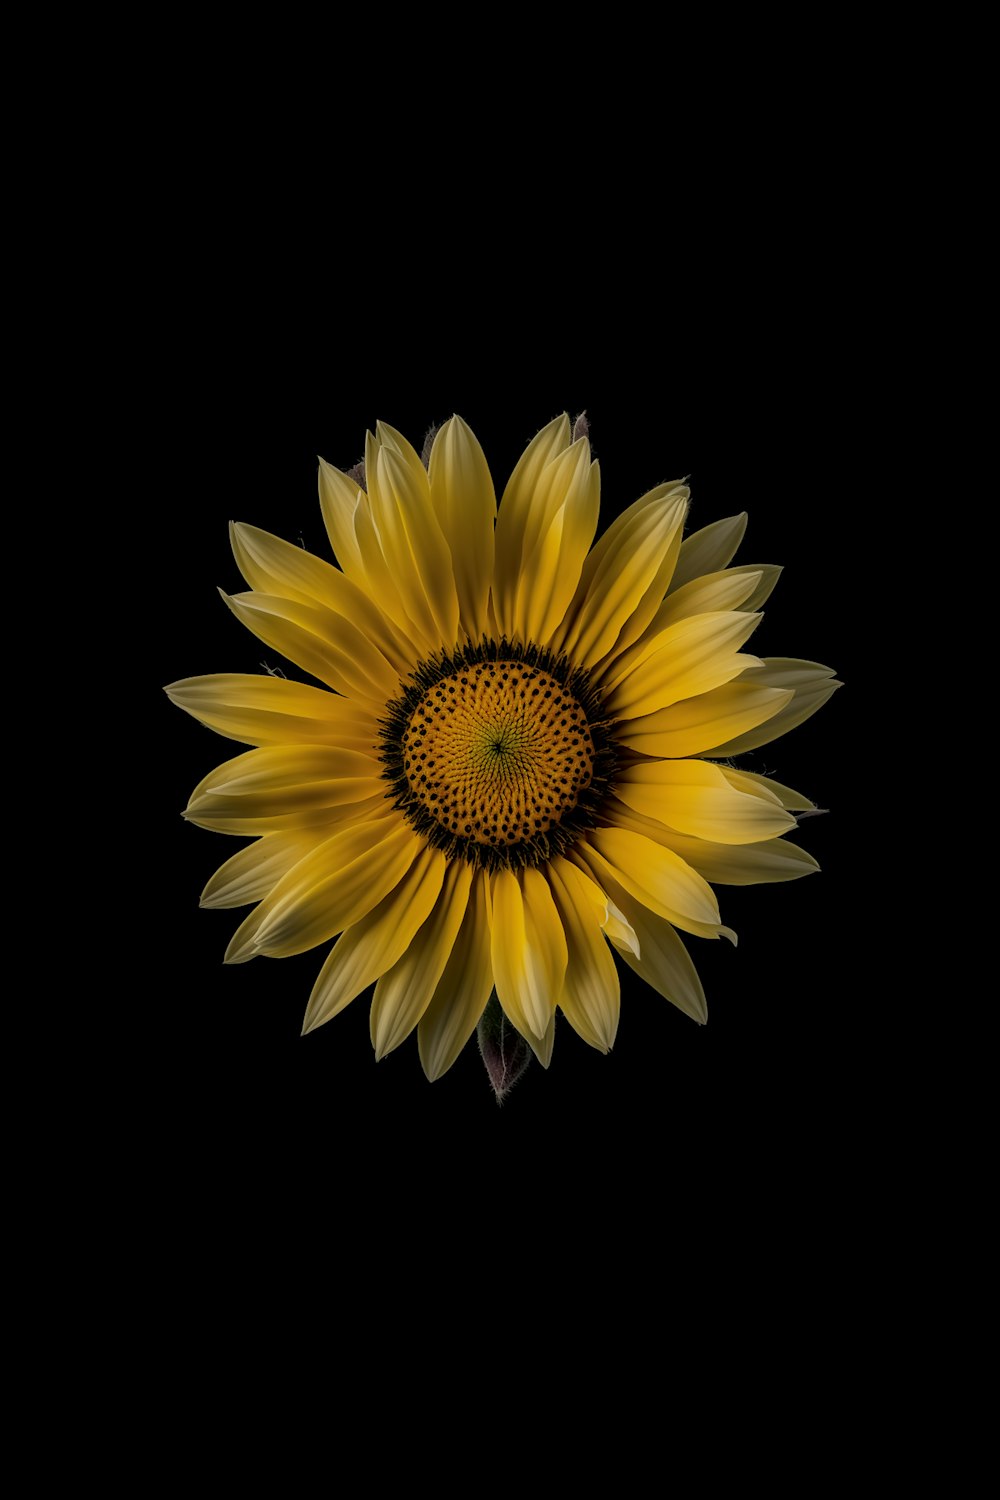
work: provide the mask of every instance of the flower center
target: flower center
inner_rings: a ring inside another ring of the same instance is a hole
[[[420,701],[403,736],[403,768],[415,799],[446,830],[481,844],[514,845],[546,833],[573,807],[592,776],[594,749],[585,714],[570,691],[543,670],[510,660],[479,662],[458,673],[441,679]]]
[[[401,698],[390,704],[383,731],[385,774],[411,824],[435,845],[487,868],[538,864],[569,847],[583,828],[590,827],[614,766],[614,750],[587,675],[536,646],[524,648],[502,641],[467,647],[419,667]]]

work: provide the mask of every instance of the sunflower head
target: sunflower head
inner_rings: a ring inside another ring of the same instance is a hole
[[[722,923],[713,884],[784,880],[812,872],[816,862],[785,836],[811,802],[780,784],[735,768],[732,758],[783,734],[821,707],[838,685],[829,668],[788,658],[762,659],[743,651],[780,570],[770,566],[731,567],[747,518],[720,520],[683,538],[690,492],[683,480],[657,486],[622,513],[596,542],[600,478],[583,424],[558,417],[529,444],[497,504],[488,464],[470,428],[456,415],[437,432],[422,458],[401,434],[381,422],[367,438],[364,463],[349,473],[320,462],[320,502],[337,565],[245,524],[232,527],[233,552],[250,590],[224,599],[240,620],[319,685],[273,676],[224,675],[185,679],[166,689],[176,703],[219,732],[254,747],[211,772],[194,791],[185,816],[204,827],[254,840],[225,862],[204,890],[203,905],[253,907],[229,944],[227,962],[296,953],[333,940],[308,1004],[304,1030],[323,1024],[374,982],[371,1038],[380,1057],[417,1030],[421,1062],[431,1080],[447,1071],[474,1031],[499,1098],[531,1053],[548,1066],[558,1011],[588,1044],[607,1052],[617,1033],[621,991],[611,948],[656,990],[699,1022],[706,1018],[705,996],[678,929],[702,938],[735,937]]]

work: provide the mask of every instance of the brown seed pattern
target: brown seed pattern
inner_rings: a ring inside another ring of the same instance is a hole
[[[429,686],[414,710],[401,739],[403,770],[412,796],[445,833],[497,849],[543,836],[574,808],[592,779],[595,750],[586,714],[574,695],[547,672],[523,661],[487,660],[468,664]]]

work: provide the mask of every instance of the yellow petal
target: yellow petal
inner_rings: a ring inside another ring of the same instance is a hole
[[[616,780],[616,796],[639,813],[659,821],[681,833],[726,844],[748,844],[783,834],[795,826],[795,820],[778,805],[740,789],[720,768],[698,759],[645,761],[622,768]]]
[[[512,634],[524,546],[533,508],[536,504],[542,475],[551,460],[570,446],[571,432],[568,418],[564,413],[540,431],[528,446],[512,473],[501,500],[496,523],[493,604],[499,633]]]
[[[506,868],[495,875],[492,892],[491,956],[497,995],[505,1013],[521,1034],[543,1040],[562,986],[568,959],[566,940],[547,882],[537,869],[526,869],[515,874]]]
[[[297,864],[261,903],[254,915],[259,918],[251,940],[255,951],[279,958],[301,952],[329,939],[366,915],[402,878],[424,845],[397,814],[378,821],[359,824],[338,832]]]
[[[771,595],[783,571],[781,566],[770,564],[744,564],[742,571],[761,573],[760,580],[754,590],[743,603],[741,607],[748,612],[758,612]]]
[[[691,617],[665,629],[649,641],[639,642],[614,663],[612,679],[605,684],[607,711],[618,718],[633,718],[653,713],[680,700],[710,691],[735,677],[756,659],[740,654],[738,650],[759,623],[761,616],[732,611]]]
[[[224,862],[207,883],[200,898],[200,905],[205,908],[232,908],[258,901],[268,894],[278,880],[318,842],[320,838],[307,832],[296,831],[285,833],[274,833],[258,839]]]
[[[624,960],[650,986],[701,1025],[707,1020],[707,1005],[700,979],[687,951],[673,927],[632,896],[617,882],[609,878],[604,884],[605,889],[625,913],[638,938],[639,954],[626,944],[614,943]]]
[[[618,975],[598,917],[600,909],[608,910],[604,895],[591,879],[574,865],[561,858],[551,860],[546,871],[558,915],[565,934],[568,956],[565,979],[558,1003],[572,1026],[584,1040],[602,1052],[607,1052],[613,1046],[619,1022],[620,990]]]
[[[551,1059],[553,1049],[556,1024],[556,1011],[553,1010],[544,1034],[540,1039],[529,1033],[525,1039],[531,1048],[534,1055],[543,1068],[548,1069]]]
[[[637,626],[621,644],[622,650],[646,627],[639,614],[662,570],[666,575],[660,588],[660,599],[669,577],[665,564],[672,570],[680,544],[680,537],[687,506],[688,491],[662,485],[627,510],[609,529],[587,559],[573,605],[567,613],[573,622],[565,635],[564,645],[576,662],[591,668],[615,647],[627,625]]]
[[[415,468],[395,445],[382,441],[383,424],[379,424],[379,437],[370,441],[366,467],[373,521],[394,582],[408,615],[416,622],[425,636],[436,644],[452,648],[457,641],[459,609],[450,550],[431,505],[428,476],[418,461]]]
[[[678,561],[668,592],[674,591],[701,575],[715,572],[727,567],[742,541],[748,518],[746,511],[734,516],[716,521],[687,537],[682,544]]]
[[[460,612],[460,625],[470,639],[477,642],[489,631],[487,610],[494,563],[494,525],[497,508],[492,478],[480,444],[464,420],[456,415],[443,424],[435,436],[429,463],[431,501],[442,530],[450,545]]]
[[[366,492],[358,495],[354,516],[355,539],[362,559],[369,594],[376,600],[397,629],[412,645],[417,660],[425,657],[433,648],[436,633],[432,630],[428,633],[407,613],[406,600],[409,590],[401,587],[389,564],[373,519],[371,502]],[[415,586],[411,578],[412,562],[406,553],[406,575],[404,581],[411,587]],[[422,595],[418,594],[418,606],[426,614]],[[375,459],[373,450],[369,457],[374,464]]]
[[[764,791],[778,800],[783,808],[797,812],[816,812],[816,804],[803,794],[768,777],[755,773],[743,771],[737,772],[727,767],[722,770],[732,784],[739,786],[741,790],[752,792],[756,790]]]
[[[352,750],[375,753],[379,745],[377,724],[372,710],[328,691],[278,677],[247,674],[214,674],[180,680],[164,688],[171,701],[213,730],[232,739],[259,746],[300,745],[315,742]]]
[[[428,1079],[434,1081],[448,1071],[474,1032],[493,989],[493,977],[490,953],[490,930],[486,904],[487,875],[477,872],[474,876],[463,921],[444,970],[418,1026],[418,1044],[421,1063]]]
[[[631,749],[646,755],[665,758],[677,758],[701,754],[727,736],[741,733],[774,716],[793,696],[790,690],[754,686],[749,678],[728,683],[709,692],[683,700],[649,715],[624,721],[618,728],[616,738]]]
[[[251,750],[215,768],[193,791],[185,815],[204,826],[207,820],[246,819],[266,820],[288,815],[292,818],[283,825],[286,829],[303,826],[296,815],[324,813],[346,803],[358,803],[386,792],[387,788],[379,773],[379,764],[371,757],[358,752],[320,745],[270,747]],[[271,830],[280,826],[271,821]]]
[[[294,663],[345,696],[383,706],[387,697],[399,692],[399,676],[368,638],[345,619],[322,607],[265,595],[255,592],[232,596],[221,594],[230,609],[260,639]]]
[[[833,678],[833,669],[812,662],[781,658],[765,658],[747,671],[740,680],[752,686],[763,686],[793,691],[794,697],[766,723],[718,743],[705,752],[719,757],[736,755],[768,743],[788,732],[810,717],[825,703],[842,684]]]
[[[310,842],[314,845],[331,836],[336,828],[362,822],[378,821],[386,815],[387,803],[384,782],[376,794],[328,806],[291,808],[279,813],[247,813],[245,806],[234,799],[230,806],[221,799],[213,811],[208,802],[199,805],[196,811],[187,810],[183,815],[186,820],[200,827],[224,834],[257,838],[277,832],[298,832],[312,835]]]
[[[354,528],[354,516],[360,491],[358,483],[320,457],[318,482],[321,512],[333,552],[345,574],[367,593],[368,583]]]
[[[641,815],[614,797],[609,801],[607,815],[616,825],[644,835],[671,849],[707,881],[713,884],[747,885],[792,880],[815,872],[820,868],[814,858],[803,849],[780,837],[753,844],[739,845],[721,844],[681,834],[654,819]]]
[[[705,881],[671,850],[629,830],[618,828],[599,828],[577,842],[573,852],[579,854],[602,889],[606,889],[605,880],[610,878],[667,921],[700,935],[717,936],[720,930],[719,909],[714,894]],[[631,922],[629,907],[621,906]]]
[[[441,851],[426,846],[417,856],[412,866],[396,886],[366,915],[345,930],[335,943],[320,972],[308,1003],[303,1025],[303,1035],[327,1022],[400,959],[436,904],[444,878],[447,861]]]
[[[653,618],[648,631],[651,635],[682,619],[695,615],[737,609],[757,591],[763,576],[760,570],[742,568],[724,570],[702,576],[671,592]]]
[[[242,523],[231,523],[230,532],[234,555],[241,572],[251,588],[261,594],[319,608],[341,618],[381,653],[397,675],[406,673],[415,662],[409,640],[393,628],[379,604],[340,571],[300,546],[293,545],[274,535]],[[335,630],[333,639],[340,641],[342,635]]]
[[[553,631],[562,621],[577,586],[582,567],[595,532],[599,513],[600,479],[599,465],[591,463],[589,443],[581,438],[544,470],[525,539],[513,630],[523,640],[547,644]]]
[[[399,1046],[419,1022],[434,994],[452,952],[466,912],[473,873],[471,866],[464,861],[452,861],[448,866],[440,900],[413,938],[406,951],[376,983],[370,1016],[371,1037],[377,1061]]]

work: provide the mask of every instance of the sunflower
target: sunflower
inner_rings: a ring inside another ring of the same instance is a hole
[[[426,459],[386,423],[367,436],[364,462],[348,475],[321,460],[319,482],[323,517],[339,567],[250,525],[232,526],[233,553],[250,591],[223,598],[262,642],[319,681],[319,688],[275,675],[216,675],[184,679],[166,689],[175,703],[224,736],[255,747],[213,770],[193,791],[185,816],[202,827],[254,840],[224,863],[204,888],[203,906],[254,906],[231,939],[225,961],[297,954],[334,939],[307,1004],[304,1031],[323,1025],[372,984],[371,1035],[379,1059],[417,1030],[420,1059],[429,1080],[444,1075],[477,1028],[489,1066],[491,1039],[505,1033],[549,1065],[557,1010],[593,1048],[610,1050],[619,1022],[619,977],[609,944],[649,985],[699,1023],[707,1019],[703,988],[678,930],[706,939],[729,938],[711,885],[787,880],[816,870],[812,856],[783,837],[812,803],[788,787],[731,766],[732,757],[782,735],[816,711],[839,685],[828,668],[807,661],[757,658],[744,650],[780,570],[771,566],[729,567],[746,525],[745,514],[716,522],[682,539],[690,494],[685,482],[660,484],[625,510],[596,542],[600,480],[583,421],[560,416],[537,434],[518,462],[497,507],[490,469],[472,430],[456,415],[438,429]]]

